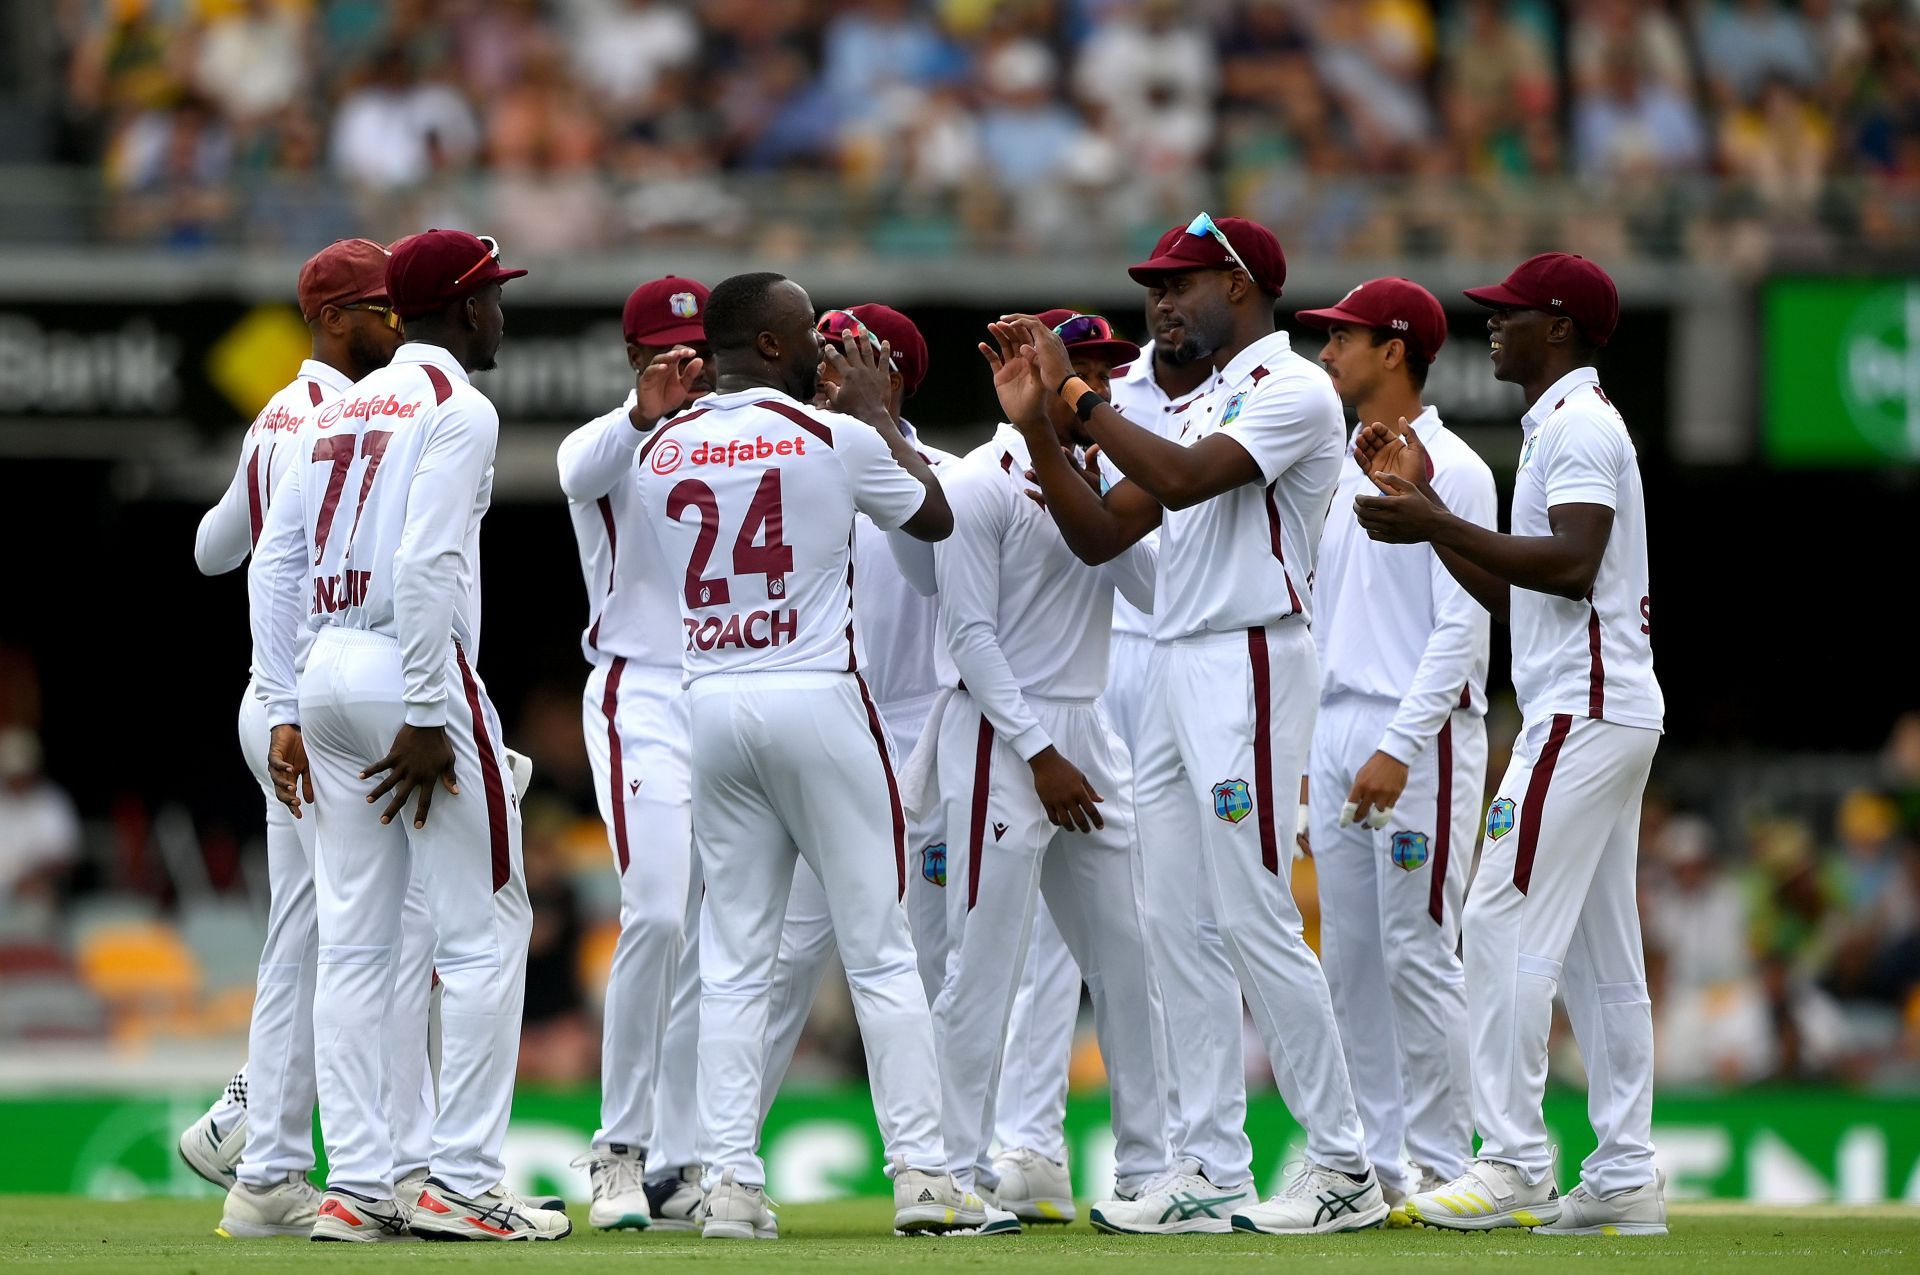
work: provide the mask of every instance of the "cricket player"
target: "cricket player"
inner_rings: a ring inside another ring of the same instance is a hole
[[[1269,1052],[1280,1090],[1307,1133],[1307,1163],[1276,1197],[1259,1204],[1246,1159],[1178,1175],[1135,1199],[1103,1201],[1091,1211],[1095,1226],[1122,1233],[1246,1230],[1313,1233],[1377,1226],[1389,1212],[1367,1156],[1321,966],[1306,944],[1287,876],[1289,835],[1317,703],[1318,671],[1308,620],[1309,577],[1342,452],[1339,402],[1322,370],[1293,352],[1271,316],[1285,276],[1284,256],[1270,230],[1239,218],[1217,225],[1203,213],[1167,249],[1130,269],[1168,319],[1168,337],[1188,358],[1208,358],[1215,371],[1204,399],[1185,413],[1179,439],[1167,439],[1128,421],[1077,376],[1057,335],[1030,316],[1011,316],[992,328],[1002,347],[996,382],[1003,406],[1033,446],[1034,473],[1070,547],[1089,564],[1109,561],[1158,526],[1162,532],[1154,594],[1155,648],[1135,765],[1135,799],[1142,843],[1196,846],[1232,967]],[[1097,495],[1047,440],[1047,396],[1066,401],[1127,480]],[[1225,1005],[1237,990],[1229,984],[1203,989]],[[1191,954],[1156,950],[1165,982],[1165,964]]]
[[[936,634],[932,547],[899,531],[886,532],[864,513],[856,515],[853,551],[855,614],[868,658],[864,673],[895,759],[911,757],[918,745],[939,691],[935,670]],[[835,945],[830,909],[819,879],[804,861],[796,863],[775,972],[762,1109],[763,1120],[789,1066]],[[920,439],[903,413],[906,399],[921,386],[931,362],[924,336],[908,316],[893,308],[873,303],[824,312],[815,326],[823,342],[843,350],[848,340],[889,347],[887,410],[905,441],[935,474],[958,459]],[[948,964],[946,904],[947,849],[938,809],[916,810],[906,803],[909,859],[904,898],[917,965],[929,1006],[937,998]],[[839,390],[837,370],[823,366],[814,405],[832,410],[830,396]]]
[[[812,408],[823,348],[806,291],[782,276],[762,272],[723,280],[710,295],[704,327],[715,359],[716,393],[654,430],[636,455],[642,511],[658,530],[680,601],[692,739],[695,839],[708,892],[701,918],[700,1104],[709,1188],[702,1234],[710,1238],[775,1237],[757,1146],[773,973],[796,857],[804,857],[822,879],[859,1019],[895,1193],[895,1229],[908,1232],[979,1228],[990,1220],[980,1198],[959,1188],[947,1172],[930,1078],[937,1075],[932,1026],[900,902],[906,875],[906,825],[885,734],[861,673],[865,661],[852,601],[854,512],[932,540],[951,532],[951,515],[937,480],[902,437],[887,412],[887,349],[825,350],[842,380],[832,413]]]
[[[220,1101],[181,1136],[182,1158],[203,1177],[229,1188],[219,1231],[230,1238],[309,1234],[315,1222],[321,1195],[306,1179],[314,1164],[311,1130],[315,1091],[313,1064],[313,1004],[316,942],[312,869],[314,820],[297,818],[276,799],[267,771],[265,711],[251,679],[240,704],[239,743],[266,803],[269,916],[249,1034],[249,1063],[227,1086]],[[293,465],[299,444],[321,409],[391,358],[401,339],[386,293],[387,250],[371,240],[339,240],[305,261],[298,276],[298,305],[312,337],[312,350],[293,381],[270,398],[248,429],[230,486],[199,523],[194,549],[196,565],[207,576],[227,573],[245,564],[257,542],[281,478]]]
[[[1509,534],[1502,535],[1453,511],[1431,482],[1394,473],[1396,450],[1424,451],[1416,430],[1369,423],[1355,447],[1387,492],[1355,500],[1358,523],[1374,539],[1396,544],[1425,543],[1492,615],[1510,624],[1522,732],[1488,811],[1479,866],[1463,922],[1474,1117],[1481,1151],[1459,1177],[1406,1201],[1409,1218],[1447,1228],[1538,1227],[1545,1235],[1665,1234],[1665,1205],[1651,1141],[1653,1036],[1635,891],[1640,803],[1664,721],[1664,700],[1652,667],[1646,514],[1636,451],[1624,422],[1601,388],[1593,362],[1619,320],[1616,287],[1599,265],[1576,255],[1549,252],[1523,261],[1503,283],[1465,293],[1494,312],[1488,322],[1494,374],[1527,393]],[[1552,998],[1560,991],[1588,1068],[1590,1116],[1599,1145],[1582,1165],[1580,1185],[1562,1200],[1542,1110]]]
[[[1415,1191],[1432,1189],[1462,1173],[1471,1154],[1465,982],[1458,950],[1460,915],[1481,810],[1487,757],[1485,714],[1490,621],[1486,612],[1426,547],[1381,545],[1361,532],[1353,514],[1354,497],[1377,490],[1358,464],[1343,464],[1318,552],[1313,627],[1322,678],[1310,766],[1311,839],[1321,899],[1320,950],[1372,1163],[1395,1211]],[[1430,483],[1453,511],[1485,528],[1497,525],[1492,470],[1421,400],[1430,367],[1447,334],[1444,310],[1431,292],[1403,278],[1362,282],[1331,308],[1298,312],[1298,321],[1328,333],[1319,357],[1346,409],[1361,423],[1410,421],[1434,465]]]
[[[689,1118],[697,1064],[697,1000],[675,990],[697,979],[696,929],[701,888],[692,842],[688,721],[680,669],[682,638],[670,575],[654,529],[638,510],[633,454],[659,421],[712,389],[702,318],[709,290],[698,281],[671,275],[641,284],[628,297],[621,316],[627,356],[637,383],[620,406],[573,431],[561,444],[557,463],[580,551],[591,611],[581,644],[592,667],[583,698],[584,736],[621,890],[620,929],[608,976],[603,1021],[601,1120],[587,1159],[593,1196],[588,1219],[594,1227],[691,1229],[700,1200],[696,1122]]]
[[[956,939],[954,960],[934,1011],[944,1067],[944,1137],[955,1178],[997,1189],[990,1153],[1003,1048],[1041,893],[1092,993],[1098,1032],[1112,1087],[1119,1190],[1135,1193],[1166,1169],[1164,1122],[1147,967],[1128,755],[1097,704],[1104,688],[1113,592],[1117,584],[1152,606],[1153,546],[1138,543],[1107,567],[1090,567],[1075,558],[1029,485],[1029,442],[1009,424],[953,468],[947,486],[955,533],[936,548],[945,683],[955,688],[936,727],[939,792],[950,847],[965,849],[949,856],[949,931]],[[1060,310],[1041,316],[1096,393],[1104,393],[1112,364],[1137,357],[1137,346],[1115,339],[1105,319]],[[1048,405],[1055,451],[1081,443],[1070,408]]]
[[[283,500],[298,499],[301,516],[290,550],[263,544],[250,578],[259,683],[272,733],[269,764],[278,797],[294,808],[309,764],[317,818],[315,874],[319,940],[315,1033],[318,1094],[330,1172],[313,1239],[559,1239],[572,1230],[564,1213],[537,1208],[505,1187],[501,1156],[516,1066],[531,915],[520,856],[518,808],[509,788],[498,719],[472,666],[478,626],[478,529],[490,501],[498,415],[469,377],[493,366],[503,329],[500,285],[526,272],[501,268],[498,244],[460,231],[430,230],[394,245],[386,290],[408,337],[390,364],[321,415],[322,438],[290,473]],[[381,1054],[407,879],[418,859],[436,934],[435,968],[444,990],[439,1089],[429,1175],[415,1201],[397,1199]],[[317,631],[295,687],[291,617],[305,607]]]

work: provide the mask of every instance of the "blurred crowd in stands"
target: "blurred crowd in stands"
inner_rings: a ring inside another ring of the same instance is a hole
[[[1834,779],[1786,790],[1764,779],[1734,788],[1735,767],[1715,761],[1717,780],[1696,792],[1658,762],[1644,814],[1640,877],[1644,934],[1655,1010],[1660,1083],[1671,1086],[1733,1086],[1775,1080],[1823,1080],[1879,1088],[1920,1088],[1920,711],[1898,716],[1879,755],[1827,760]],[[82,819],[66,792],[41,770],[33,664],[19,650],[0,650],[0,950],[0,1055],[28,1056],[39,1041],[112,1040],[137,1060],[141,1047],[204,1040],[216,1072],[242,1051],[265,910],[264,837],[258,825],[230,828],[128,795],[98,817]],[[507,716],[507,738],[536,759],[536,780],[522,808],[528,883],[535,907],[521,1066],[526,1079],[561,1084],[591,1080],[599,1064],[598,1010],[617,931],[618,889],[580,734],[578,690],[561,679],[534,691]],[[862,1056],[843,980],[829,978],[795,1067],[801,1082],[857,1078]],[[1074,1064],[1076,1084],[1103,1083],[1089,1012],[1084,1015]],[[1317,890],[1310,859],[1296,866],[1295,890],[1315,939]],[[238,753],[217,759],[243,812],[252,799]],[[1579,1077],[1578,1052],[1563,1028],[1553,1064],[1559,1078]],[[1498,745],[1517,727],[1510,700],[1496,707],[1489,734]],[[1249,1037],[1249,1081],[1272,1083],[1258,1042]],[[1506,759],[1497,746],[1489,774],[1499,775]]]
[[[1750,262],[1920,248],[1920,0],[768,0],[55,0],[41,41],[64,74],[45,80],[41,160],[96,168],[106,182],[99,231],[136,242],[305,245],[345,232],[391,236],[427,224],[486,224],[527,257],[670,239],[800,249],[822,246],[910,254],[973,246],[1028,252],[1147,239],[1202,204],[1280,226],[1290,252],[1363,256],[1504,255],[1541,236],[1604,258],[1702,256]]]

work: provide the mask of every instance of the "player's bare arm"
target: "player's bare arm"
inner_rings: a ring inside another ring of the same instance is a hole
[[[459,795],[459,789],[454,771],[454,753],[444,727],[402,725],[386,755],[360,773],[364,780],[386,771],[386,776],[365,799],[371,805],[388,793],[393,794],[381,816],[381,824],[387,824],[402,809],[409,796],[419,794],[412,826],[422,828],[426,823],[436,781],[443,785],[450,794]]]
[[[1050,822],[1056,826],[1085,832],[1104,827],[1104,820],[1096,806],[1105,800],[1091,785],[1083,773],[1054,746],[1050,744],[1027,761],[1033,776],[1036,793],[1042,802]]]
[[[1189,448],[1134,424],[1108,404],[1099,403],[1085,419],[1086,429],[1119,469],[1148,492],[1163,508],[1180,510],[1263,478],[1258,465],[1244,447],[1228,438],[1211,437]],[[1056,394],[1074,378],[1072,363],[1060,336],[1031,316],[1017,315],[1002,319],[1017,331],[1022,348],[1031,350],[1040,382]]]
[[[281,724],[271,729],[267,759],[269,773],[277,799],[286,805],[295,818],[303,818],[302,805],[314,803],[311,775],[301,730],[297,725]]]
[[[942,541],[952,533],[953,515],[937,476],[902,434],[887,407],[891,386],[889,364],[892,348],[883,342],[877,349],[862,341],[848,341],[845,350],[831,344],[822,345],[822,357],[838,374],[838,384],[827,387],[833,410],[870,424],[888,444],[894,459],[926,488],[926,498],[914,515],[902,524],[901,530],[921,541]]]
[[[1159,526],[1164,508],[1142,488],[1129,480],[1115,485],[1103,498],[1065,456],[1046,416],[1046,391],[1030,358],[1018,352],[1012,331],[1003,325],[989,325],[999,348],[982,342],[978,347],[993,370],[995,388],[1005,413],[1027,441],[1033,459],[1032,478],[1040,487],[1050,512],[1072,552],[1085,563],[1099,565],[1112,560]]]
[[[1407,786],[1409,775],[1409,766],[1384,751],[1375,751],[1356,775],[1342,812],[1342,822],[1366,821],[1371,813],[1382,813],[1392,810]]]
[[[705,361],[689,346],[675,346],[654,356],[636,377],[636,403],[629,413],[629,419],[636,429],[646,431],[696,398],[700,392]]]

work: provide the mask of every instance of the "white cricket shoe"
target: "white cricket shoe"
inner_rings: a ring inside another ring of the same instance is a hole
[[[474,1197],[458,1193],[430,1175],[415,1203],[411,1223],[411,1232],[425,1240],[474,1241],[542,1241],[563,1239],[572,1233],[571,1221],[563,1212],[540,1208],[500,1184]]]
[[[779,1238],[777,1217],[765,1195],[764,1188],[736,1183],[733,1169],[727,1169],[712,1190],[707,1193],[702,1210],[702,1238],[775,1240]]]
[[[1047,1224],[1066,1224],[1075,1221],[1076,1213],[1068,1164],[1064,1160],[1055,1161],[1030,1148],[1017,1148],[995,1157],[993,1166],[999,1180],[994,1203],[1024,1222]]]
[[[180,1135],[178,1145],[180,1157],[196,1175],[224,1190],[231,1190],[237,1182],[236,1169],[242,1157],[246,1140],[247,1122],[244,1111],[224,1130],[217,1126],[212,1109],[201,1116]]]
[[[644,1175],[644,1161],[641,1153],[625,1144],[611,1144],[572,1161],[574,1167],[588,1167],[592,1192],[589,1221],[595,1228],[606,1230],[647,1228],[651,1221]]]
[[[659,1231],[690,1231],[699,1228],[705,1195],[701,1187],[702,1167],[696,1165],[685,1167],[671,1177],[647,1180],[644,1186],[652,1229]]]
[[[1013,1219],[1013,1229],[1017,1231],[1018,1223],[1008,1212],[998,1219],[989,1219],[987,1204],[976,1193],[961,1188],[950,1173],[919,1170],[896,1164],[893,1175],[893,1191],[895,1207],[894,1229],[897,1234],[939,1234],[956,1231],[984,1232],[990,1220],[995,1221],[1001,1234],[1006,1230],[1006,1220]]]
[[[1308,1161],[1281,1192],[1268,1201],[1235,1210],[1229,1222],[1233,1230],[1275,1235],[1321,1234],[1369,1229],[1383,1225],[1391,1212],[1376,1175],[1370,1169],[1363,1180],[1357,1183],[1348,1174]]]
[[[1551,1172],[1539,1184],[1529,1185],[1517,1168],[1501,1162],[1475,1158],[1462,1175],[1436,1189],[1415,1194],[1403,1204],[1410,1220],[1419,1225],[1456,1230],[1487,1230],[1511,1227],[1529,1228],[1551,1224],[1560,1217],[1561,1203]]]
[[[1411,1163],[1415,1181],[1410,1190],[1402,1190],[1382,1181],[1382,1192],[1389,1205],[1390,1211],[1385,1226],[1389,1229],[1405,1229],[1414,1225],[1404,1209],[1405,1201],[1415,1194],[1437,1190],[1449,1180],[1440,1176],[1432,1170],[1417,1163]]]
[[[309,1238],[316,1242],[353,1242],[370,1243],[399,1241],[410,1239],[410,1212],[404,1204],[396,1200],[377,1200],[341,1189],[329,1189],[322,1196]]]
[[[224,1238],[257,1238],[310,1235],[318,1218],[321,1194],[301,1172],[293,1171],[283,1180],[261,1189],[240,1180],[229,1190],[216,1234]]]
[[[1538,1228],[1534,1234],[1552,1236],[1655,1236],[1668,1234],[1664,1194],[1665,1174],[1657,1171],[1654,1182],[1602,1197],[1593,1194],[1583,1182],[1562,1199],[1560,1216],[1556,1222]]]
[[[1201,1172],[1179,1174],[1132,1199],[1116,1199],[1097,1202],[1090,1211],[1090,1220],[1095,1229],[1120,1234],[1229,1233],[1231,1216],[1259,1202],[1251,1182],[1225,1187],[1216,1185]]]

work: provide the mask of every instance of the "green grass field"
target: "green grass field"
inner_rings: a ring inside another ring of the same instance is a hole
[[[776,1243],[704,1242],[692,1235],[598,1233],[584,1228],[584,1205],[572,1208],[581,1228],[563,1242],[542,1245],[400,1244],[385,1246],[315,1245],[299,1240],[225,1241],[212,1234],[219,1210],[215,1202],[145,1201],[114,1204],[55,1197],[0,1197],[0,1268],[79,1271],[257,1275],[263,1268],[364,1272],[430,1268],[498,1269],[501,1263],[530,1264],[544,1271],[614,1271],[628,1261],[714,1273],[798,1271],[835,1275],[931,1269],[1035,1271],[1052,1275],[1115,1270],[1168,1274],[1281,1269],[1305,1263],[1334,1271],[1416,1271],[1423,1275],[1488,1275],[1492,1271],[1627,1272],[1843,1271],[1848,1275],[1920,1271],[1920,1210],[1896,1208],[1759,1209],[1724,1205],[1677,1206],[1671,1235],[1660,1239],[1558,1240],[1511,1232],[1490,1236],[1417,1231],[1381,1231],[1327,1238],[1271,1239],[1237,1235],[1129,1239],[1098,1234],[1083,1224],[994,1239],[896,1239],[887,1234],[889,1207],[878,1199],[782,1208],[783,1239]]]

